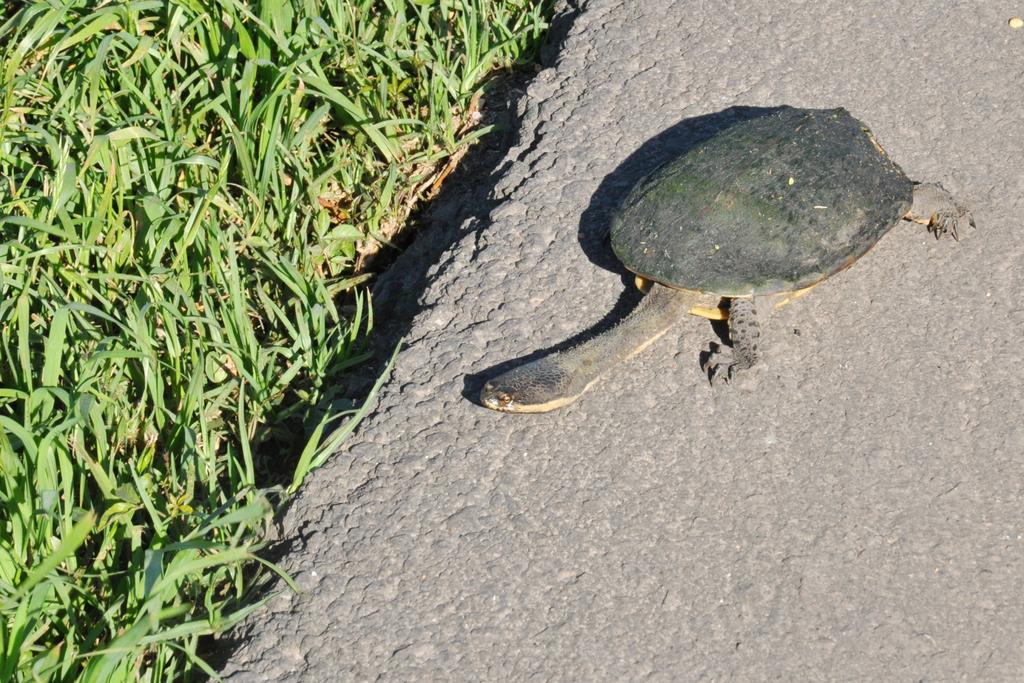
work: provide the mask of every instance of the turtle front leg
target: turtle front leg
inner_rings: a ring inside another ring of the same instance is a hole
[[[728,322],[730,340],[733,347],[728,350],[720,349],[710,356],[704,368],[712,384],[731,381],[737,373],[750,368],[756,363],[760,356],[758,347],[760,335],[760,329],[755,302],[751,299],[731,299]]]
[[[948,233],[958,242],[962,230],[967,227],[976,228],[974,219],[967,207],[960,203],[938,183],[924,183],[915,185],[913,193],[913,206],[904,219],[926,225],[929,232],[933,233],[937,239]]]

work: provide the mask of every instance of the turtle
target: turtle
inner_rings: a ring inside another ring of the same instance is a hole
[[[647,293],[618,325],[570,349],[547,354],[486,381],[480,393],[480,404],[494,410],[517,413],[546,412],[572,403],[612,366],[645,349],[686,313],[727,323],[730,345],[708,354],[703,369],[712,386],[726,384],[755,365],[761,354],[759,321],[778,308],[806,294],[813,287],[850,266],[901,220],[922,224],[937,238],[948,235],[957,241],[967,226],[976,227],[971,212],[938,183],[915,183],[892,161],[866,125],[843,108],[815,109],[780,106],[758,117],[732,123],[660,166],[633,186],[611,219],[610,248]]]

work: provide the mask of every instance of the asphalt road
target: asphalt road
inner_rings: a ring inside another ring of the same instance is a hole
[[[1024,680],[1024,389],[1024,241],[1024,31],[1007,26],[1024,5],[996,0],[954,2],[593,0],[564,10],[544,68],[514,100],[510,149],[435,207],[435,228],[418,239],[378,288],[381,313],[408,342],[372,416],[334,459],[310,480],[281,523],[293,550],[283,561],[305,592],[282,595],[232,635],[239,640],[222,670],[231,681],[442,680]],[[699,368],[699,356],[717,336],[707,321],[689,318],[566,410],[542,415],[504,415],[483,409],[472,400],[489,371],[615,319],[636,299],[604,241],[609,210],[644,172],[740,111],[727,107],[782,105],[846,108],[869,126],[911,178],[939,181],[973,207],[979,230],[962,242],[936,241],[915,225],[898,226],[862,260],[774,317],[763,332],[763,364],[729,387],[711,389]]]

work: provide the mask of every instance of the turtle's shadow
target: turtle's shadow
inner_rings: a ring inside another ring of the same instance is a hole
[[[623,319],[641,298],[633,285],[633,277],[613,253],[608,240],[611,218],[636,183],[667,161],[684,153],[721,131],[741,122],[773,114],[782,107],[761,107],[735,106],[715,113],[685,119],[649,139],[630,155],[611,173],[603,179],[580,218],[578,238],[585,255],[596,266],[622,275],[624,289],[613,309],[594,326],[548,348],[540,349],[521,357],[503,362],[482,371],[465,376],[462,394],[466,399],[479,405],[479,392],[487,379],[551,353],[570,348],[612,327]],[[712,323],[712,330],[724,344],[729,338],[725,323]],[[701,368],[710,354],[706,349],[700,357]]]

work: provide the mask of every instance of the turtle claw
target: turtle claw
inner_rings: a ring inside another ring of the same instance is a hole
[[[975,221],[970,211],[963,205],[959,203],[952,203],[951,205],[933,213],[926,228],[938,239],[949,233],[955,241],[959,241],[960,231],[966,225],[976,229]]]
[[[711,384],[729,383],[739,372],[753,367],[759,358],[758,344],[760,333],[756,307],[752,298],[734,299],[730,302],[728,323],[729,327],[729,334],[732,345],[728,350],[718,347],[710,354],[704,366]]]
[[[929,232],[935,235],[936,239],[948,234],[958,241],[965,232],[966,227],[977,228],[970,210],[944,189],[940,183],[916,183],[913,192],[913,204],[909,213],[905,218],[915,222],[925,224]]]
[[[708,377],[709,383],[713,386],[718,386],[729,383],[734,379],[741,368],[740,363],[734,360],[731,353],[725,351],[719,350],[710,355],[703,368]]]

